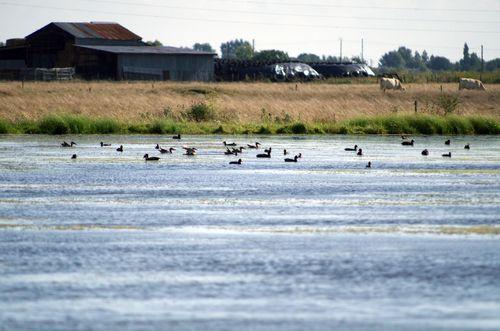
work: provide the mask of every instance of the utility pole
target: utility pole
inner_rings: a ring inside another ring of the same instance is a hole
[[[361,62],[364,63],[364,40],[362,37],[361,42]]]
[[[340,63],[342,63],[342,41],[343,41],[341,37],[340,39]]]
[[[483,45],[481,45],[481,70],[480,79],[482,82],[482,77],[484,70],[484,64],[483,49]]]

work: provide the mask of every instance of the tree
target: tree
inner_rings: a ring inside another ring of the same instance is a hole
[[[429,62],[429,57],[427,52],[425,49],[422,53],[422,60],[424,64],[427,64],[428,60]]]
[[[0,47],[6,46],[5,45],[1,40],[0,42]]]
[[[499,70],[500,68],[500,58],[495,58],[497,59],[494,59],[485,63],[485,70],[488,71],[492,71]]]
[[[405,67],[405,62],[400,52],[396,51],[392,51],[387,53],[382,56],[379,62],[382,67],[389,68],[400,69]]]
[[[310,53],[303,53],[297,56],[297,60],[301,61],[302,62],[320,62],[321,60],[321,59],[318,55]]]
[[[247,43],[245,43],[236,48],[235,54],[237,59],[242,60],[251,60],[254,55],[253,48]]]
[[[251,47],[251,45],[249,42],[242,39],[236,39],[221,44],[220,48],[221,50],[221,57],[224,59],[235,59],[237,58],[236,53],[237,48],[243,45],[247,45]]]
[[[278,50],[264,50],[259,52],[258,52],[254,55],[253,59],[257,61],[265,62],[270,61],[276,61],[285,62],[290,60],[289,55],[285,52]]]
[[[146,41],[146,44],[149,46],[154,46],[158,47],[159,46],[163,46],[163,45],[159,40],[155,39],[154,41]]]
[[[197,51],[212,53],[216,53],[215,51],[209,43],[196,43],[193,45],[193,49]]]
[[[428,67],[432,70],[437,71],[441,71],[450,70],[453,68],[453,64],[450,61],[450,60],[445,57],[439,56],[431,56],[429,61],[428,63]]]

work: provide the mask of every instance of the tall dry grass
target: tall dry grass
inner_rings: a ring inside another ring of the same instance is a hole
[[[363,116],[377,116],[398,113],[412,113],[414,109],[414,101],[418,100],[419,112],[430,114],[440,114],[439,97],[443,94],[457,96],[460,102],[455,113],[462,115],[479,115],[500,118],[500,85],[486,85],[487,91],[458,91],[458,84],[408,84],[405,92],[397,91],[381,92],[376,84],[341,85],[316,83],[312,84],[254,83],[183,83],[163,82],[159,83],[135,82],[88,82],[76,81],[46,83],[34,82],[25,83],[23,89],[20,82],[0,82],[0,119],[11,121],[38,120],[49,115],[79,115],[91,118],[110,118],[125,122],[149,122],[164,118],[178,118],[195,104],[207,103],[217,110],[217,118],[222,122],[254,123],[263,121],[263,117],[282,118],[309,123],[340,121]]]

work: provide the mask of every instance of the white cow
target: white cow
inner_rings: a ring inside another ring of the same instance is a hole
[[[384,92],[387,90],[406,90],[402,85],[399,79],[393,78],[381,78],[380,81],[380,87]]]
[[[459,90],[465,89],[470,90],[485,90],[485,88],[482,82],[479,80],[468,78],[460,78],[459,85]]]

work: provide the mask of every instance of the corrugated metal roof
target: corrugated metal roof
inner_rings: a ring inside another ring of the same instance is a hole
[[[78,45],[78,47],[89,49],[97,50],[111,53],[120,54],[167,54],[176,55],[174,54],[183,55],[215,55],[215,53],[195,51],[195,50],[188,48],[181,48],[166,46],[157,47],[149,46],[88,46]]]
[[[118,23],[101,23],[97,22],[85,23],[57,22],[52,23],[76,38],[85,39],[89,38],[94,39],[121,40],[140,40],[143,39]]]

